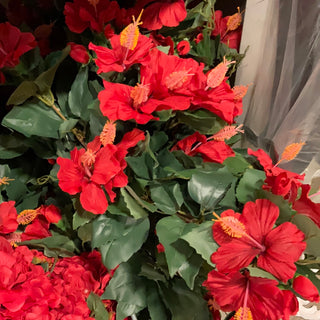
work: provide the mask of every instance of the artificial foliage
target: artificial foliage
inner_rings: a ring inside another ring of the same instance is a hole
[[[186,320],[232,319],[237,320],[287,320],[298,311],[298,296],[318,303],[320,284],[315,269],[319,269],[320,204],[313,203],[309,185],[303,183],[304,175],[281,169],[282,162],[293,160],[304,143],[295,141],[272,160],[264,150],[242,149],[235,146],[247,129],[236,122],[243,109],[242,101],[249,85],[234,86],[234,74],[244,55],[238,52],[243,14],[239,9],[230,17],[214,9],[215,1],[166,0],[160,1],[139,0],[126,2],[113,0],[21,1],[1,1],[0,45],[1,117],[0,140],[0,319],[85,320],[161,319]]]

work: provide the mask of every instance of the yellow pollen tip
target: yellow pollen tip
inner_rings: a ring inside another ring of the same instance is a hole
[[[100,135],[100,140],[103,146],[105,146],[108,144],[113,144],[116,134],[116,125],[113,121],[109,121],[109,119],[104,126],[103,130]]]
[[[4,177],[0,178],[0,186],[3,185],[9,185],[9,181],[14,181],[14,179],[11,179],[7,177]]]
[[[252,314],[250,308],[246,307],[244,308],[240,307],[237,311],[235,315],[234,316],[234,320],[253,320]]]
[[[31,223],[36,217],[39,213],[36,208],[35,210],[32,209],[26,209],[28,210],[23,210],[17,217],[17,221],[19,225],[25,225]]]
[[[243,237],[246,233],[246,230],[244,224],[239,221],[236,217],[232,216],[227,216],[222,218],[218,216],[214,211],[213,214],[217,219],[213,219],[213,221],[219,222],[223,231],[230,236],[234,238],[239,238]]]

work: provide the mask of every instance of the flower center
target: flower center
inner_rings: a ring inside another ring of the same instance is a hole
[[[136,110],[138,106],[147,101],[149,96],[150,90],[149,85],[139,84],[138,84],[131,90],[130,95],[130,96],[133,100],[133,106]]]
[[[244,308],[240,307],[237,311],[235,315],[234,316],[234,320],[253,320],[252,314],[250,308],[246,307]]]
[[[104,126],[103,130],[100,135],[100,140],[103,146],[105,146],[108,144],[113,144],[116,134],[116,127],[115,123],[111,121],[107,121],[105,125]]]
[[[214,212],[213,211],[213,215],[218,218],[216,219],[218,220],[214,220],[220,222],[221,227],[225,233],[229,235],[234,238],[241,238],[246,234],[246,230],[244,224],[243,224],[236,218],[232,216],[220,217]]]
[[[88,0],[88,1],[92,6],[96,7],[96,6],[99,2],[101,0]]]
[[[23,210],[17,217],[17,221],[19,225],[25,225],[31,223],[36,217],[39,213],[37,210],[27,209],[29,210]]]
[[[184,70],[176,71],[172,72],[169,76],[167,76],[165,80],[165,84],[169,90],[173,90],[181,88],[187,80],[189,76],[191,76],[195,74],[190,74],[188,73],[191,69],[188,70]]]
[[[87,149],[85,153],[81,156],[81,161],[84,167],[90,167],[94,164],[96,156],[96,155],[94,151],[90,149]]]

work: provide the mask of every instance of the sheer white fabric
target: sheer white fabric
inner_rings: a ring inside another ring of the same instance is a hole
[[[244,124],[247,130],[242,146],[247,147],[263,148],[276,158],[284,149],[290,143],[306,141],[306,143],[296,159],[288,163],[280,164],[284,168],[297,172],[302,172],[307,168],[311,161],[320,163],[320,0],[247,0],[247,4],[244,22],[244,31],[241,46],[242,52],[249,46],[248,52],[237,74],[237,84],[253,84],[249,89],[244,101],[244,113],[237,121]]]

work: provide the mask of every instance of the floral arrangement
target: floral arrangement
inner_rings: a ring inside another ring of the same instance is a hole
[[[238,51],[241,33],[242,11],[228,17],[214,7],[215,1],[168,0],[164,1],[139,0],[126,2],[113,0],[31,1],[9,0],[1,4],[4,14],[0,18],[0,89],[1,93],[0,174],[1,201],[0,210],[0,319],[48,320],[197,319],[270,320],[287,319],[298,312],[298,298],[319,302],[320,283],[314,269],[319,269],[320,204],[313,203],[309,184],[303,184],[304,176],[281,168],[281,162],[293,160],[303,146],[303,142],[292,142],[277,159],[272,159],[264,150],[241,149],[234,146],[244,132],[242,125],[236,125],[236,117],[242,113],[242,100],[249,86],[233,86],[232,78],[243,56]]]

